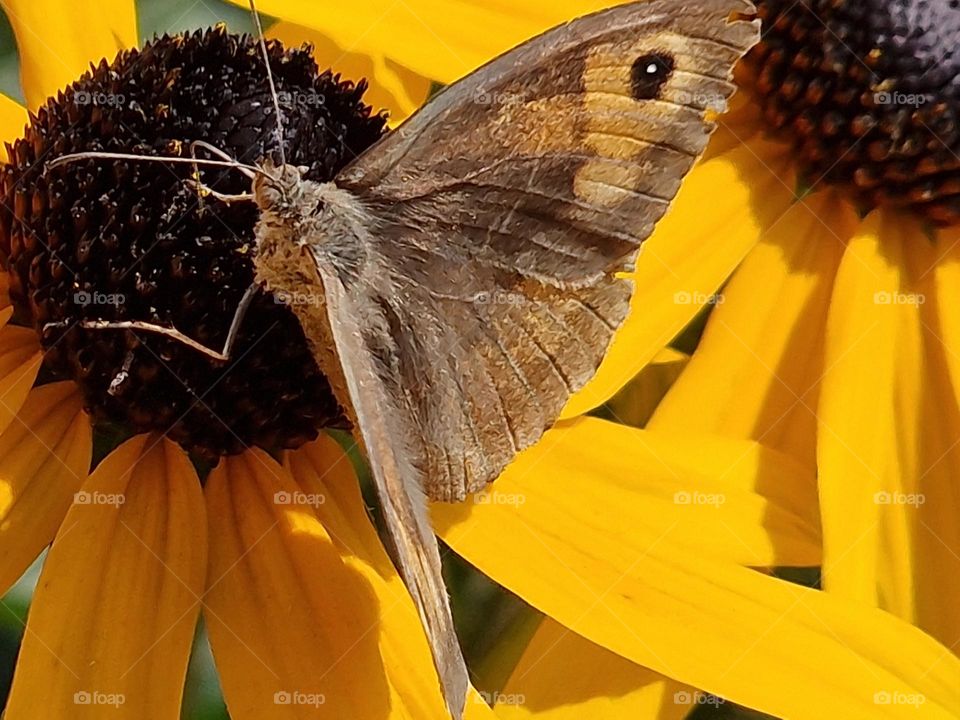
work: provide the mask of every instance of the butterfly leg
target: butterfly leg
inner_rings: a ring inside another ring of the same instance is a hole
[[[223,194],[203,184],[199,179],[199,166],[194,164],[194,177],[187,182],[197,190],[202,209],[202,201],[205,196],[213,197],[228,205],[235,202],[255,202],[255,195],[251,193],[231,194]],[[203,149],[222,160],[233,162],[238,162],[225,152],[207,142],[200,140],[190,142],[190,154],[192,159],[197,160],[197,149]],[[254,173],[245,169],[240,169],[249,179],[255,177]]]
[[[114,329],[137,330],[159,334],[177,341],[217,361],[225,362],[230,360],[239,333],[239,329],[246,314],[259,288],[257,284],[252,284],[245,292],[236,310],[223,348],[219,351],[208,347],[191,338],[175,328],[142,321],[108,321],[92,320],[80,322],[80,326],[86,329],[101,330]],[[51,323],[44,327],[62,326],[62,323]]]
[[[196,188],[201,197],[210,196],[226,204],[238,202],[256,202],[256,196],[252,193],[230,194],[224,194],[214,190],[196,180],[191,179],[186,182]]]
[[[229,361],[229,355],[210,348],[192,339],[175,328],[162,326],[151,323],[139,321],[102,321],[92,320],[80,323],[82,328],[96,330],[121,329],[150,332],[171,338],[216,360],[221,361]]]

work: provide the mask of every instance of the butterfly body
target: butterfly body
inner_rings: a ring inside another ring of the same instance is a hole
[[[369,271],[367,267],[370,220],[357,199],[332,183],[318,183],[304,177],[305,169],[289,165],[274,166],[267,164],[264,169],[272,179],[266,183],[261,175],[254,183],[253,194],[261,212],[256,231],[255,269],[257,282],[280,302],[289,305],[298,318],[318,364],[330,381],[338,401],[356,425],[356,419],[336,350],[326,306],[325,291],[318,267],[319,262],[352,284],[364,281]]]

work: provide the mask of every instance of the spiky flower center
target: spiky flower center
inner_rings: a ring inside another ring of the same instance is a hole
[[[960,0],[759,0],[758,7],[764,33],[762,42],[750,53],[745,64],[747,78],[772,130],[795,143],[808,184],[827,182],[849,187],[865,210],[881,205],[903,206],[938,224],[952,224],[960,219]]]
[[[39,110],[23,138],[14,144],[0,184],[0,257],[7,268],[18,322],[35,328],[41,338],[48,376],[76,380],[96,421],[117,423],[134,432],[161,431],[203,457],[212,458],[254,445],[270,448],[294,447],[315,436],[319,427],[344,425],[343,414],[308,349],[301,328],[289,309],[265,293],[259,294],[244,321],[232,362],[221,364],[171,339],[136,331],[84,329],[79,323],[89,320],[136,320],[174,327],[206,346],[221,347],[239,300],[253,279],[251,252],[257,209],[251,204],[225,204],[201,195],[190,181],[192,167],[93,159],[49,169],[47,161],[70,152],[97,151],[189,157],[189,142],[202,139],[245,163],[255,163],[276,151],[276,126],[264,65],[255,41],[218,29],[186,36],[164,37],[101,64]],[[269,50],[285,120],[287,161],[310,167],[310,178],[325,181],[382,135],[385,120],[360,102],[364,89],[317,70],[308,49],[286,51],[274,43]],[[251,181],[236,171],[206,168],[199,173],[203,183],[223,193],[248,192]]]

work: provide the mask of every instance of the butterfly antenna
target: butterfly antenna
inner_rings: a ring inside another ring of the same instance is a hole
[[[249,0],[249,4],[258,35],[261,51],[266,69],[266,73],[276,116],[276,128],[281,164],[286,165],[284,146],[284,132],[283,121],[279,99],[270,63],[268,51],[260,17],[254,0]]]
[[[107,159],[170,164],[184,164],[232,168],[240,171],[251,178],[255,175],[260,175],[271,180],[275,180],[261,168],[231,160],[213,160],[194,158],[168,157],[162,157],[121,153],[90,151],[63,155],[47,163],[47,168],[54,168],[59,166],[90,159]]]

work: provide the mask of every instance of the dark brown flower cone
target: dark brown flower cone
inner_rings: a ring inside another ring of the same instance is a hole
[[[185,36],[163,37],[99,65],[39,111],[23,137],[10,148],[11,163],[1,172],[0,257],[9,270],[17,320],[36,329],[46,350],[46,375],[78,382],[93,417],[139,432],[160,431],[208,460],[255,444],[269,449],[295,447],[316,436],[319,427],[345,425],[342,412],[308,350],[299,324],[288,308],[261,292],[245,319],[233,361],[221,365],[169,338],[120,330],[87,330],[76,325],[83,320],[139,320],[174,327],[207,346],[221,347],[238,302],[252,280],[251,244],[258,210],[251,204],[226,205],[199,195],[189,183],[192,167],[108,160],[87,160],[50,169],[44,163],[66,153],[101,151],[188,157],[190,140],[204,140],[245,163],[256,163],[276,151],[275,119],[263,61],[256,41],[217,29]],[[386,122],[362,103],[363,88],[319,72],[307,49],[287,51],[271,43],[271,63],[282,99],[287,161],[310,167],[310,178],[325,181],[380,137]],[[248,191],[251,182],[236,170],[206,169],[202,182],[225,194]]]
[[[746,59],[747,74],[769,124],[782,137],[791,139],[799,151],[808,183],[829,182],[852,188],[865,210],[888,204],[907,208],[940,225],[960,221],[960,2],[952,0],[762,0],[757,4],[763,24],[763,41]]]

